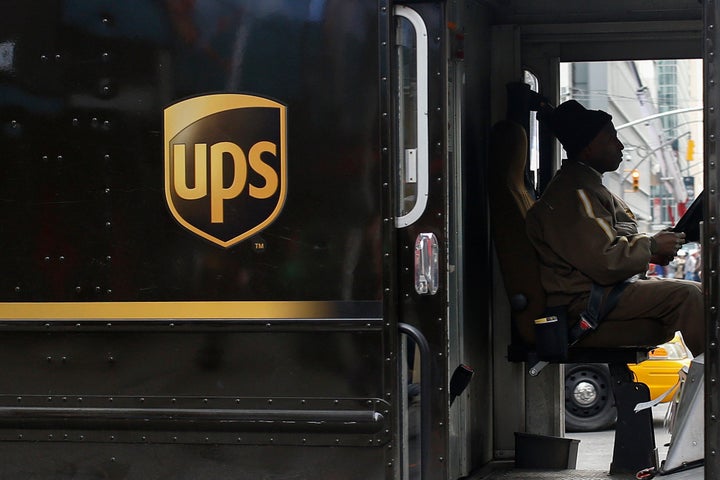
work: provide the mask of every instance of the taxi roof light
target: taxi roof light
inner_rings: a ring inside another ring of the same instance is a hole
[[[659,360],[681,360],[688,357],[687,352],[683,349],[681,345],[674,343],[666,343],[657,347],[649,352],[649,358]]]

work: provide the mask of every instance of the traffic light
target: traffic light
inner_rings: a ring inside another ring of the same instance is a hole
[[[639,183],[640,173],[637,169],[633,169],[631,173],[632,181],[632,187],[634,192],[638,191],[639,189]]]
[[[695,143],[692,139],[688,139],[686,156],[686,160],[688,161],[692,161],[693,159]]]

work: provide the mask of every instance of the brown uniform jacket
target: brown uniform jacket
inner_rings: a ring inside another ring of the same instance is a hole
[[[648,270],[650,257],[650,236],[638,232],[634,215],[625,203],[609,191],[602,183],[602,175],[589,166],[573,161],[565,160],[562,167],[550,183],[541,197],[529,211],[526,219],[527,233],[538,254],[540,263],[542,285],[548,295],[548,305],[568,304],[579,297],[588,295],[593,282],[608,287]]]

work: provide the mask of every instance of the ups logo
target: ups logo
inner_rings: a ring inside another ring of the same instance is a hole
[[[165,182],[165,196],[170,211],[180,224],[194,233],[216,244],[227,248],[263,230],[278,216],[284,204],[287,189],[286,128],[286,109],[284,105],[262,97],[238,94],[215,94],[184,100],[167,107],[164,112]]]

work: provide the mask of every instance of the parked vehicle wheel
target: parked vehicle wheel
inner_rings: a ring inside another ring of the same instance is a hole
[[[566,365],[565,380],[565,424],[566,430],[576,432],[601,430],[606,429],[614,425],[617,414],[612,393],[610,373],[607,365],[597,364]]]

